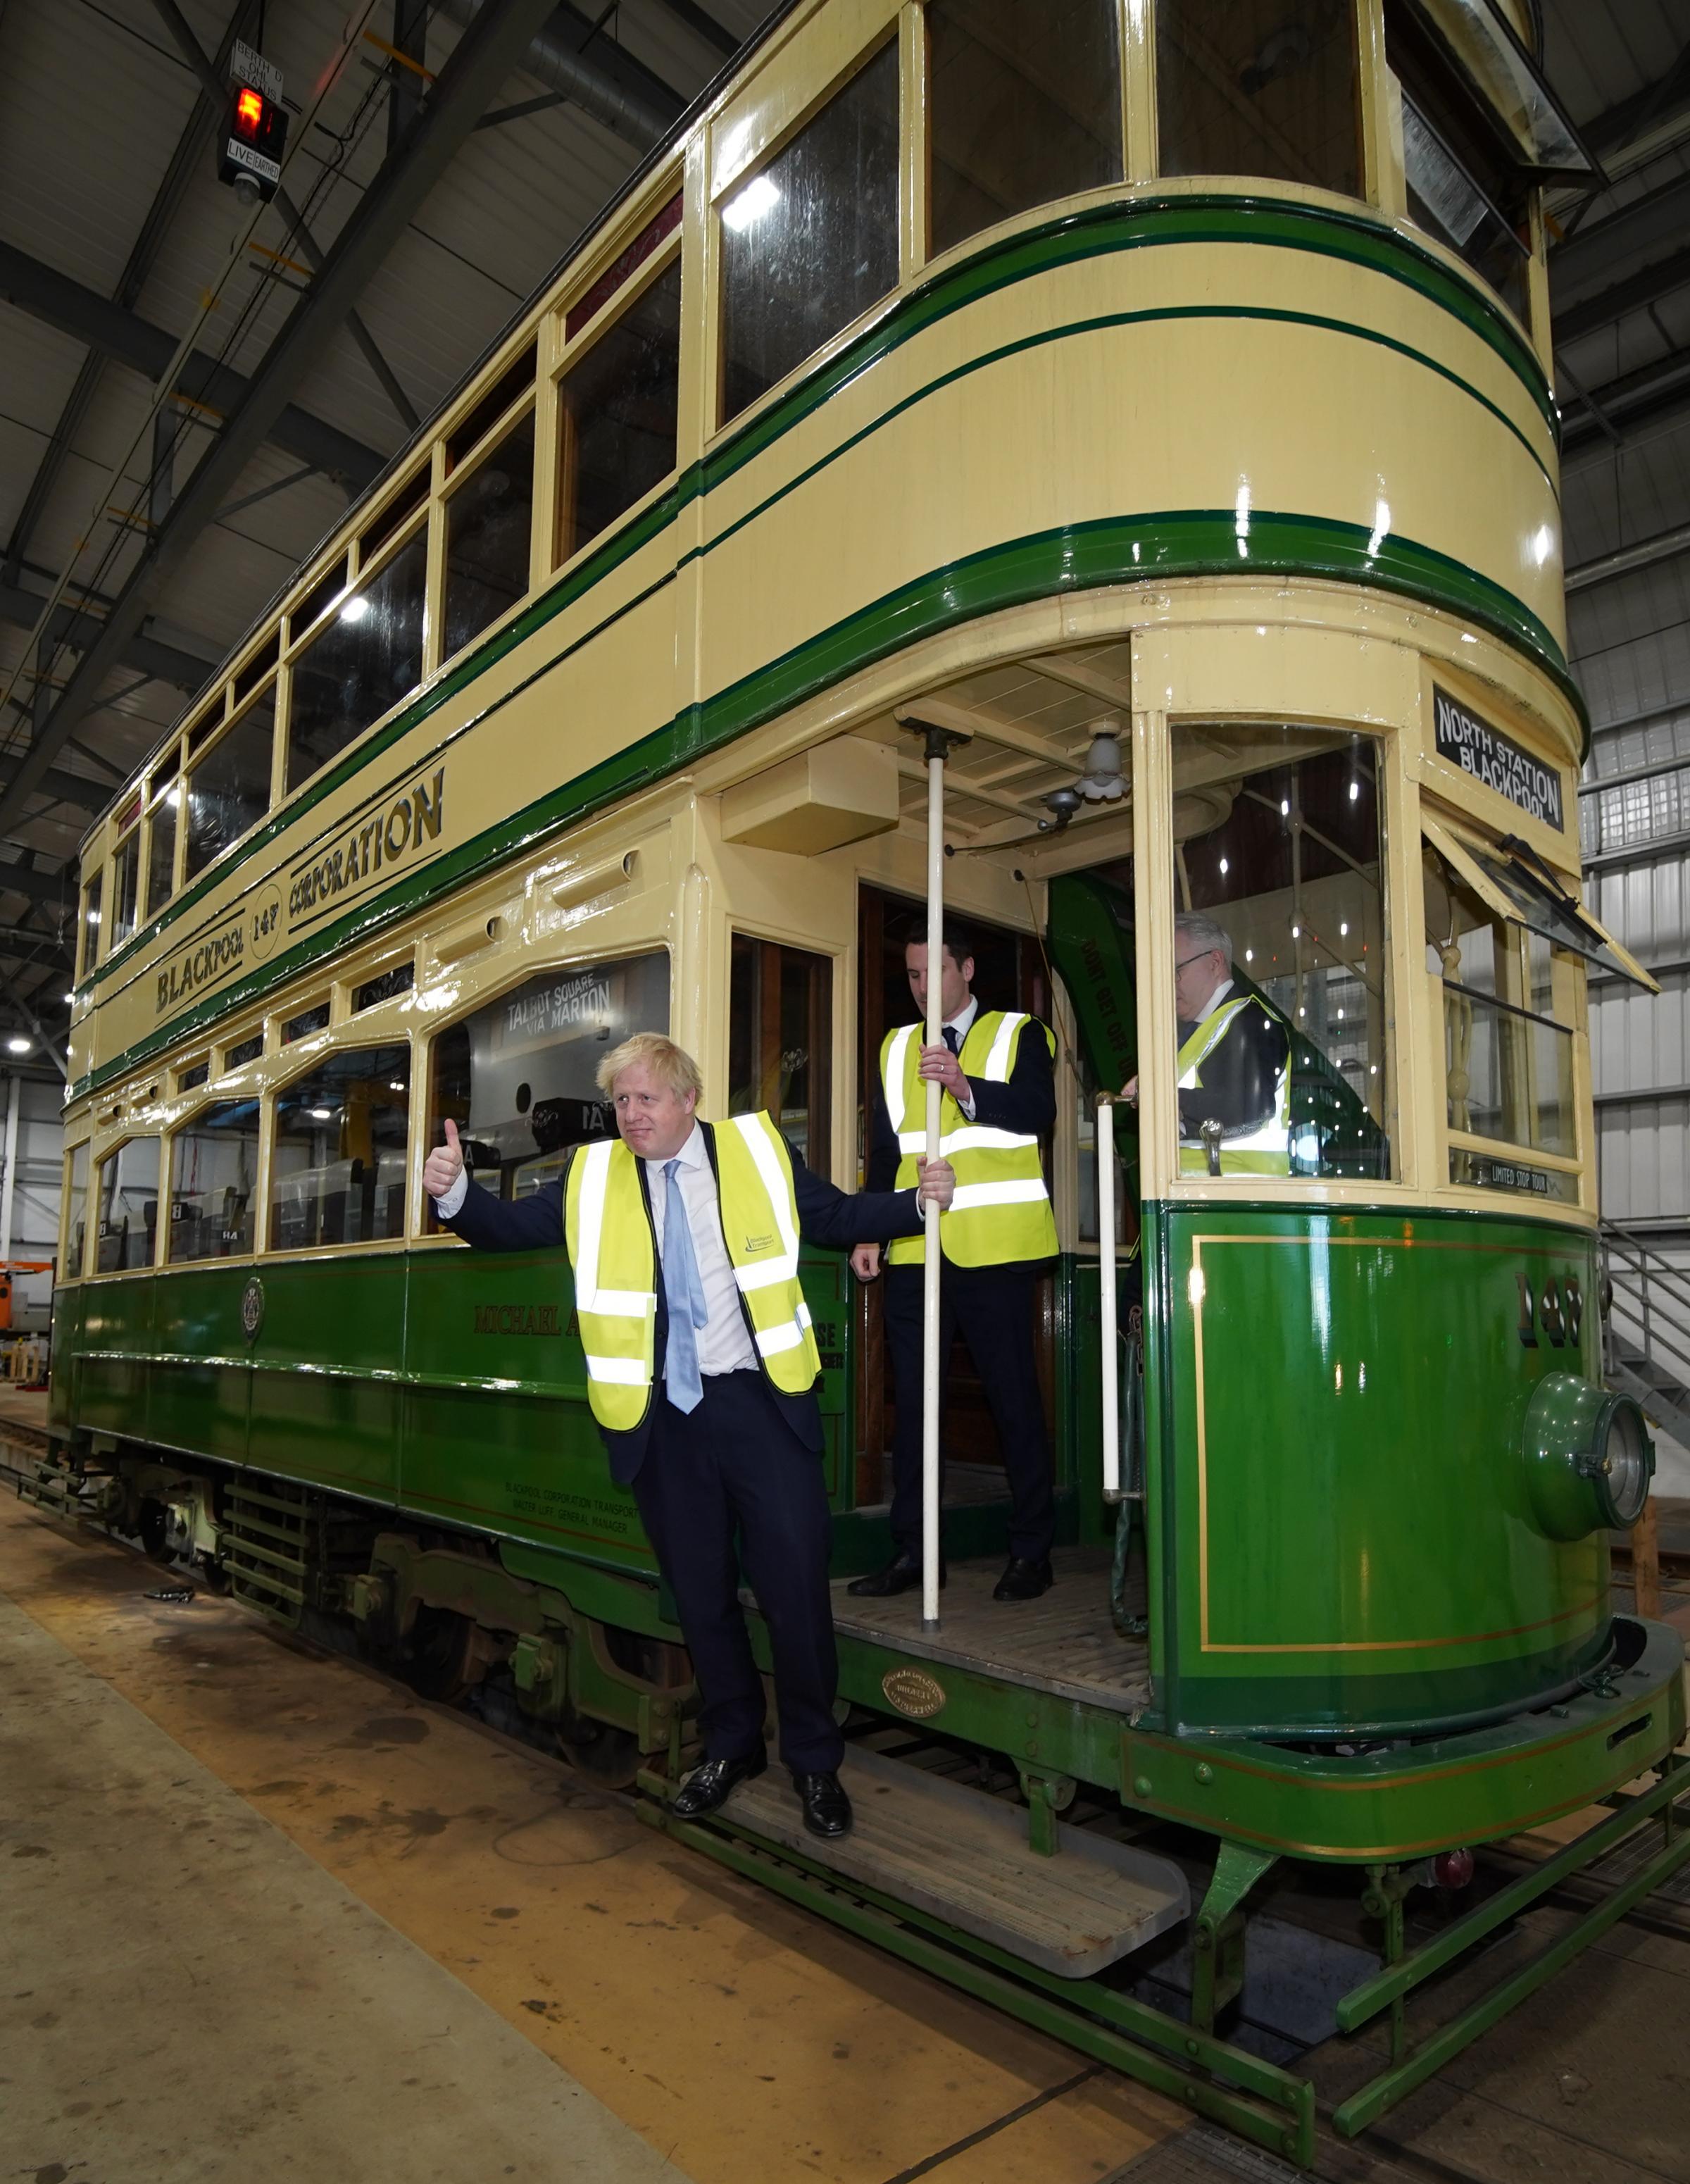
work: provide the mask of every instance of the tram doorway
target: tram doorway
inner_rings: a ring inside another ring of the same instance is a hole
[[[1002,1513],[1009,1504],[1003,1454],[975,1363],[959,1333],[944,1368],[945,1406],[942,1417],[942,1494],[950,1550],[959,1554],[994,1552],[1002,1545]],[[859,1173],[866,1174],[881,1045],[887,1032],[916,1017],[903,957],[907,939],[925,933],[925,905],[914,899],[864,886],[859,897]],[[856,1283],[856,1507],[873,1511],[888,1505],[892,1490],[892,1446],[897,1424],[896,1391],[885,1339],[882,1282]],[[976,949],[974,989],[983,1007],[1023,1009],[1048,1023],[1051,1015],[1049,982],[1037,940],[970,916],[966,920]],[[1054,1282],[1046,1276],[1035,1287],[1035,1352],[1048,1428],[1054,1447]]]

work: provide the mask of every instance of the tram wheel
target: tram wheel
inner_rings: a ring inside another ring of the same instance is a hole
[[[633,1786],[642,1760],[637,1738],[630,1732],[578,1714],[558,1727],[558,1741],[562,1755],[573,1769],[596,1788],[622,1791]]]
[[[137,1514],[136,1529],[144,1551],[150,1558],[158,1563],[166,1563],[172,1559],[167,1543],[170,1529],[170,1513],[166,1505],[150,1496],[141,1500]]]
[[[472,1670],[475,1626],[470,1618],[449,1609],[425,1606],[418,1607],[405,1653],[403,1669],[408,1681],[421,1697],[449,1702],[461,1697],[474,1680]]]

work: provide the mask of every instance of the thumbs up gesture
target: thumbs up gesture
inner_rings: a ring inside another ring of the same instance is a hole
[[[447,1143],[431,1150],[423,1169],[424,1189],[432,1199],[445,1198],[464,1170],[464,1160],[456,1123],[448,1117],[443,1123]]]

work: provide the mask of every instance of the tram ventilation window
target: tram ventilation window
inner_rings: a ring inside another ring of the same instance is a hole
[[[562,1173],[574,1145],[615,1134],[611,1107],[595,1081],[603,1054],[637,1031],[668,1030],[670,976],[667,954],[660,951],[622,960],[559,968],[524,983],[440,1034],[433,1043],[429,1098],[429,1144],[443,1144],[446,1117],[457,1123],[470,1170],[481,1186],[508,1200],[528,1195]],[[439,1228],[431,1204],[425,1211],[431,1234]]]
[[[270,1249],[286,1250],[363,1243],[400,1236],[403,1233],[410,1062],[409,1045],[394,1045],[335,1053],[312,1073],[277,1094],[271,1168]]]
[[[66,1255],[64,1279],[78,1279],[86,1270],[85,1265],[89,1165],[89,1147],[86,1142],[76,1146],[69,1155],[66,1170],[64,1235]]]
[[[1123,172],[1120,60],[1115,0],[1050,0],[1036,10],[1016,0],[930,0],[926,13],[928,42],[927,93],[931,164],[929,186],[930,241],[935,254],[1030,208],[1120,180]]]
[[[153,1263],[158,1206],[159,1140],[156,1135],[131,1139],[100,1163],[97,1199],[97,1271],[104,1273],[149,1266]]]
[[[1156,76],[1160,170],[1168,176],[1240,175],[1269,177],[1357,196],[1361,187],[1359,76],[1356,11],[1352,0],[1234,0],[1223,9],[1209,0],[1159,0],[1156,10]]]
[[[729,1114],[768,1111],[812,1170],[825,1178],[830,1171],[829,1089],[831,1074],[831,963],[828,957],[737,933],[731,943]]]
[[[280,650],[280,631],[278,627],[236,675],[233,682],[232,703],[237,709],[258,687],[278,661]]]
[[[180,783],[173,779],[155,798],[150,815],[147,865],[146,915],[149,919],[163,908],[174,890],[175,853],[181,793]]]
[[[475,406],[448,437],[446,443],[446,466],[448,472],[454,469],[535,382],[537,343],[531,342],[478,404]]]
[[[415,982],[414,961],[408,961],[395,967],[355,987],[351,996],[351,1012],[358,1013],[398,996],[414,989]]]
[[[119,844],[112,861],[112,922],[111,946],[115,949],[129,938],[136,928],[138,907],[140,832],[137,827]]]
[[[188,777],[188,811],[185,878],[192,878],[264,816],[269,807],[275,722],[275,687],[273,682],[204,755],[195,762]]]
[[[214,1102],[175,1134],[172,1147],[170,1204],[166,1256],[170,1263],[243,1255],[253,1249],[259,1156],[259,1108],[257,1100]]]
[[[1172,738],[1177,905],[1173,935],[1181,1174],[1386,1179],[1393,1171],[1388,1118],[1392,1085],[1378,765],[1371,738],[1343,731],[1220,722],[1174,725]]]
[[[327,1028],[330,1021],[330,1002],[325,1000],[283,1021],[281,1027],[281,1044],[286,1045]]]
[[[210,1066],[208,1059],[203,1059],[180,1070],[177,1073],[176,1084],[178,1091],[185,1093],[197,1089],[208,1082]]]
[[[430,482],[429,469],[425,462],[363,531],[359,538],[360,558],[365,564],[374,558],[381,546],[395,535],[426,499]]]
[[[898,70],[896,42],[887,45],[773,159],[737,184],[720,208],[722,275],[722,422],[731,420],[892,287],[898,279]]]
[[[559,487],[555,559],[566,561],[668,476],[675,468],[679,378],[681,265],[678,256],[598,335],[559,382]]]
[[[536,419],[532,409],[453,487],[446,506],[445,595],[442,659],[450,658],[525,594],[529,588],[534,488]]]
[[[290,618],[290,637],[296,640],[306,632],[347,588],[347,560],[343,554],[320,577],[294,609]]]
[[[591,323],[604,306],[657,252],[664,240],[680,227],[683,213],[683,195],[678,192],[567,311],[564,322],[565,340],[571,341]]]
[[[343,602],[337,612],[295,658],[292,672],[286,762],[286,787],[290,791],[349,744],[416,685],[421,672],[428,529],[425,523],[370,582]]]
[[[224,1054],[224,1067],[225,1071],[240,1067],[261,1056],[264,1050],[264,1037],[262,1031],[258,1031],[228,1048]]]
[[[99,938],[102,919],[103,872],[97,870],[84,887],[82,894],[77,976],[80,979],[93,968],[98,958]]]

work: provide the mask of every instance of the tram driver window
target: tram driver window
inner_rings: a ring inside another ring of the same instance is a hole
[[[728,422],[896,285],[898,272],[898,185],[899,159],[898,64],[896,41],[884,47],[772,159],[737,183],[721,206],[721,421]]]
[[[66,1280],[78,1279],[85,1271],[85,1258],[89,1167],[89,1148],[86,1141],[76,1146],[69,1156],[65,1184],[63,1279]]]
[[[826,956],[737,933],[731,943],[729,1113],[770,1112],[809,1168],[825,1178],[831,1171],[829,1097],[831,1062],[831,962]]]
[[[454,1121],[475,1184],[507,1200],[529,1195],[562,1173],[573,1146],[615,1134],[611,1108],[595,1082],[598,1062],[609,1050],[637,1031],[667,1032],[670,1020],[670,969],[665,951],[552,970],[498,997],[439,1034],[433,1045],[430,1076],[429,1144],[443,1144],[445,1119]],[[439,1227],[430,1202],[425,1220],[431,1234]]]
[[[1156,75],[1160,171],[1166,176],[1218,175],[1264,176],[1357,197],[1361,190],[1359,78],[1356,10],[1352,0],[1233,0],[1223,8],[1210,0],[1156,0]]]
[[[156,1135],[131,1139],[99,1164],[96,1271],[104,1273],[147,1267],[153,1263],[158,1207],[159,1141]]]
[[[1019,0],[930,0],[925,13],[928,42],[927,95],[931,166],[929,184],[930,246],[935,254],[1032,207],[1120,180],[1123,173],[1120,66],[1115,0],[1052,0],[1035,9]]]
[[[410,1070],[409,1047],[395,1045],[334,1053],[309,1074],[277,1094],[271,1167],[269,1247],[277,1251],[364,1243],[401,1236],[403,1232]]]
[[[1176,900],[1172,933],[1181,1173],[1189,1176],[1386,1179],[1391,1173],[1386,952],[1379,777],[1375,744],[1351,732],[1220,722],[1172,727]]]
[[[256,1100],[216,1102],[201,1111],[173,1139],[170,1217],[165,1256],[170,1263],[239,1256],[253,1250],[259,1151],[259,1109]]]

